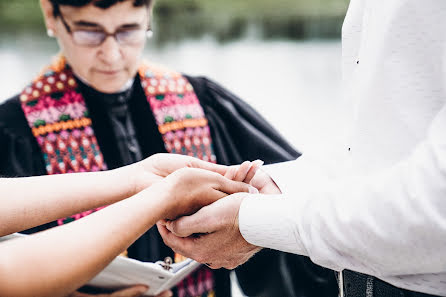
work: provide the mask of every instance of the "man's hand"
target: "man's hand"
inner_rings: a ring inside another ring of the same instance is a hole
[[[162,223],[157,224],[158,229],[163,238],[164,242],[176,252],[205,264],[214,269],[224,267],[228,269],[232,269],[244,263],[257,252],[261,249],[246,242],[239,231],[238,216],[240,205],[244,197],[250,194],[242,193],[238,193],[221,199],[212,204],[202,208],[198,212],[191,216],[183,217],[175,221]]]
[[[136,297],[143,296],[143,294],[149,289],[145,286],[135,286],[121,290],[108,294],[89,294],[85,293],[75,292],[69,295],[69,297]],[[163,292],[156,296],[157,297],[172,297],[173,295],[172,291],[168,290]]]
[[[235,181],[230,180],[218,173],[202,169],[192,168],[182,168],[171,174],[155,185],[148,189],[152,194],[152,190],[162,194],[163,200],[164,213],[163,218],[168,219],[175,219],[181,216],[192,214],[204,206],[206,206],[228,195],[241,192],[252,193],[258,190],[243,182]]]

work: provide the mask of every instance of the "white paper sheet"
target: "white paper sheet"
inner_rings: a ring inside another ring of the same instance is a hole
[[[151,296],[156,295],[166,290],[171,288],[200,266],[200,264],[190,259],[184,261],[180,263],[171,264],[172,270],[168,271],[159,264],[155,263],[143,262],[136,260],[119,256],[112,262],[99,274],[87,284],[91,286],[112,289],[117,289],[134,285],[143,284],[149,286],[149,290],[144,294],[147,296]]]

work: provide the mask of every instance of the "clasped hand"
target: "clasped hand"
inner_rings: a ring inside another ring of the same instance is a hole
[[[260,165],[259,161],[243,163],[241,166],[231,167],[210,163],[191,157],[173,154],[157,154],[145,160],[129,166],[127,174],[131,180],[127,183],[132,184],[130,196],[135,194],[152,199],[161,199],[160,205],[162,209],[161,218],[172,220],[182,216],[192,214],[201,208],[231,194],[243,192],[247,193],[258,192],[248,181],[254,176]]]
[[[263,163],[258,161],[252,162],[245,162],[238,166],[230,167],[208,163],[195,159],[177,155],[175,162],[170,163],[170,157],[158,156],[153,162],[143,166],[151,172],[157,172],[158,176],[156,180],[165,175],[163,181],[155,185],[163,188],[172,202],[164,215],[165,219],[158,222],[157,227],[165,243],[176,252],[216,269],[222,267],[232,269],[245,262],[261,249],[249,243],[243,238],[239,230],[238,219],[239,208],[244,198],[255,193],[268,194],[280,194],[280,191],[270,177],[263,171],[259,169]]]
[[[186,256],[193,258],[214,268],[223,267],[232,268],[245,261],[260,249],[244,241],[238,229],[238,209],[243,198],[250,193],[265,193],[274,191],[276,187],[267,175],[259,169],[262,165],[261,161],[245,162],[238,166],[225,166],[213,164],[190,157],[172,154],[157,154],[140,162],[113,171],[118,175],[119,188],[126,197],[135,196],[138,209],[149,209],[154,220],[147,220],[148,227],[159,219],[158,227],[165,242],[176,251]],[[136,286],[104,296],[140,296],[146,291],[147,287]],[[170,296],[172,291],[166,291],[156,297]],[[98,296],[75,292],[73,296]]]

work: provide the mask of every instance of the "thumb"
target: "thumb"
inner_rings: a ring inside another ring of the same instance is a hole
[[[217,229],[214,213],[215,204],[211,204],[202,208],[197,212],[190,216],[185,216],[173,221],[168,221],[165,227],[171,232],[175,235],[179,237],[187,237],[193,234],[207,233],[211,233]]]
[[[113,297],[138,297],[143,295],[148,289],[148,287],[143,285],[137,285],[139,286],[135,286],[121,290],[115,292],[110,296]]]
[[[240,205],[242,201],[248,194],[234,194],[221,199],[209,205],[202,208],[197,212],[190,216],[185,216],[173,221],[167,222],[165,228],[178,237],[188,237],[194,234],[206,234],[216,232],[225,227],[229,222],[233,222],[234,218],[238,216]]]

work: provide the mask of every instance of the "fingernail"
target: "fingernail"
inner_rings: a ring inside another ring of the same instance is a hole
[[[252,162],[254,163],[254,164],[259,166],[259,167],[263,165],[264,163],[264,161],[259,159],[256,160]]]
[[[258,189],[250,185],[248,185],[249,193],[252,194],[259,194],[259,193]]]

